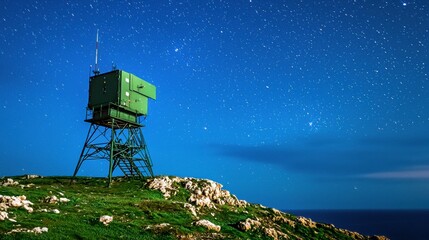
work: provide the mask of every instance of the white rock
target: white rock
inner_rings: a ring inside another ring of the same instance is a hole
[[[25,210],[27,210],[28,213],[32,213],[33,212],[33,208],[28,206],[29,205],[25,205],[23,206]]]
[[[314,222],[310,219],[308,219],[304,217],[299,217],[298,216],[297,221],[304,226],[312,228],[315,228],[316,227],[316,223]]]
[[[248,218],[244,221],[238,222],[237,225],[238,229],[243,231],[247,231],[253,228],[254,229],[259,228],[261,226],[261,222],[257,220],[253,220],[253,219]]]
[[[0,195],[0,210],[5,211],[6,211],[11,207],[15,207],[17,208],[22,207],[28,211],[28,212],[32,212],[34,210],[30,206],[34,204],[28,200],[25,199],[27,199],[26,196],[22,195],[23,196],[6,196]]]
[[[186,181],[185,187],[186,189],[191,190],[192,190],[193,183],[191,182],[193,181],[188,181],[187,183]]]
[[[168,177],[161,177],[159,178],[155,178],[150,180],[148,187],[151,189],[155,189],[161,191],[161,193],[163,193],[164,198],[169,199],[167,198],[171,197],[171,192],[176,190],[172,187],[172,185],[174,181]]]
[[[53,209],[52,212],[56,214],[59,214],[61,212],[57,209]]]
[[[2,221],[6,219],[8,219],[8,213],[4,211],[0,211],[0,221]]]
[[[14,198],[10,204],[11,206],[16,207],[21,207],[23,205],[22,201],[18,198]]]
[[[145,229],[145,230],[156,229],[160,229],[165,228],[171,225],[168,223],[162,223],[160,224],[152,225],[148,225]]]
[[[48,232],[48,228],[46,227],[41,227],[43,228],[39,227],[36,227],[32,229],[31,232],[33,232],[37,234],[40,234],[44,232]]]
[[[33,205],[33,203],[31,201],[27,200],[22,200],[22,203],[25,205]]]
[[[50,196],[48,196],[45,198],[45,202],[49,203],[54,204],[58,202],[58,198],[54,195]]]
[[[1,203],[1,198],[0,200],[0,211],[6,211],[9,207],[6,203],[2,202]]]
[[[221,229],[222,228],[218,225],[216,225],[211,222],[207,220],[203,220],[205,219],[201,220],[200,220],[194,223],[194,225],[199,226],[201,226],[207,228],[209,230],[213,230],[217,232],[219,232]]]
[[[278,239],[278,231],[274,228],[263,228],[264,231],[266,235],[274,239]]]
[[[104,215],[100,217],[99,221],[103,223],[103,224],[107,226],[107,225],[113,221],[113,217],[112,216]]]
[[[216,205],[223,205],[227,204],[233,206],[237,206],[242,207],[247,205],[247,202],[238,200],[234,195],[232,195],[227,191],[222,189],[222,185],[211,180],[205,180],[190,178],[180,178],[176,177],[172,178],[166,177],[159,177],[148,180],[148,187],[151,189],[155,189],[160,191],[166,199],[167,199],[176,194],[179,191],[175,187],[174,183],[178,183],[190,192],[190,196],[188,202],[199,207],[216,208]]]
[[[5,186],[12,186],[19,185],[19,182],[12,180],[14,179],[8,178],[7,177],[6,181],[5,181],[1,184],[0,185]]]
[[[64,203],[66,203],[70,201],[70,199],[66,198],[59,198],[59,202]]]
[[[192,215],[197,216],[197,215],[196,211],[195,206],[192,205],[188,203],[185,203],[184,205],[184,209],[185,208],[189,209]]]
[[[31,183],[30,184],[24,185],[23,184],[18,186],[22,187],[21,188],[21,189],[28,188],[35,186],[35,184]]]

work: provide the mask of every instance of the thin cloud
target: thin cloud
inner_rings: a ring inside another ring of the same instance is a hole
[[[426,178],[427,170],[422,171],[416,170],[410,171],[413,167],[425,165],[429,162],[429,139],[423,137],[414,139],[410,138],[375,138],[357,139],[353,141],[335,141],[331,138],[326,139],[325,145],[323,139],[319,136],[316,140],[301,141],[292,145],[274,146],[253,146],[221,145],[215,146],[219,154],[247,161],[251,161],[271,164],[276,165],[288,171],[322,176],[339,177],[352,177],[381,178],[407,176],[414,174],[415,178]]]
[[[416,179],[429,179],[429,166],[425,166],[417,169],[408,170],[400,171],[384,172],[372,173],[361,176],[364,178],[375,179],[411,179],[409,180]]]

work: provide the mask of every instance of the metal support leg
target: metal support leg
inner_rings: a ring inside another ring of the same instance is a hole
[[[140,139],[139,138],[140,143],[139,143],[140,145],[143,149],[143,153],[145,164],[147,168],[148,172],[151,177],[155,177],[154,176],[152,169],[152,162],[151,157],[149,153],[149,151],[147,147],[143,133],[141,128],[138,128],[139,135]]]
[[[75,178],[82,164],[87,160],[100,160],[109,161],[108,178],[108,186],[110,186],[113,179],[113,172],[118,167],[123,173],[125,177],[144,179],[146,177],[153,177],[152,163],[142,131],[140,127],[119,121],[116,119],[112,119],[107,124],[103,125],[92,123],[88,132],[80,157],[73,175]]]
[[[113,166],[114,160],[114,155],[115,137],[115,132],[114,123],[115,119],[112,119],[111,132],[110,152],[109,169],[109,173],[108,177],[109,179],[108,184],[109,188],[112,181]]]
[[[73,180],[75,178],[82,164],[85,159],[85,154],[84,156],[85,151],[87,148],[90,141],[94,135],[98,127],[97,126],[96,128],[94,124],[91,124],[88,130],[88,131],[84,146],[83,147],[80,155],[79,160],[77,164],[73,175]],[[94,130],[92,130],[93,128],[94,127]]]

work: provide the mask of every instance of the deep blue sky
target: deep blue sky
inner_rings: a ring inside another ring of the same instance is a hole
[[[46,175],[72,175],[90,125],[84,122],[88,93],[89,65],[94,63],[95,32],[100,28],[100,67],[102,72],[111,70],[112,61],[121,69],[133,73],[157,86],[157,101],[151,101],[144,131],[153,160],[155,174],[209,178],[221,183],[239,198],[282,209],[325,208],[429,208],[429,77],[428,64],[429,6],[426,0],[408,1],[342,1],[281,1],[277,0],[199,1],[25,1],[3,0],[0,9],[0,133],[0,175],[13,175],[30,173]],[[78,175],[107,176],[107,164],[85,162]]]

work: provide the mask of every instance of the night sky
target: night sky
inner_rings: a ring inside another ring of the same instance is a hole
[[[426,0],[407,1],[347,0],[287,1],[276,0],[104,1],[27,1],[3,0],[0,9],[0,176],[29,174],[54,175],[72,175],[89,127],[84,121],[88,94],[88,78],[95,56],[95,34],[100,31],[100,72],[110,71],[112,64],[157,86],[157,100],[149,102],[149,114],[144,132],[152,157],[155,175],[174,175],[214,179],[241,199],[281,209],[334,209],[429,208],[429,76],[428,66],[429,6]],[[87,162],[80,169],[79,176],[108,176],[107,162]]]

